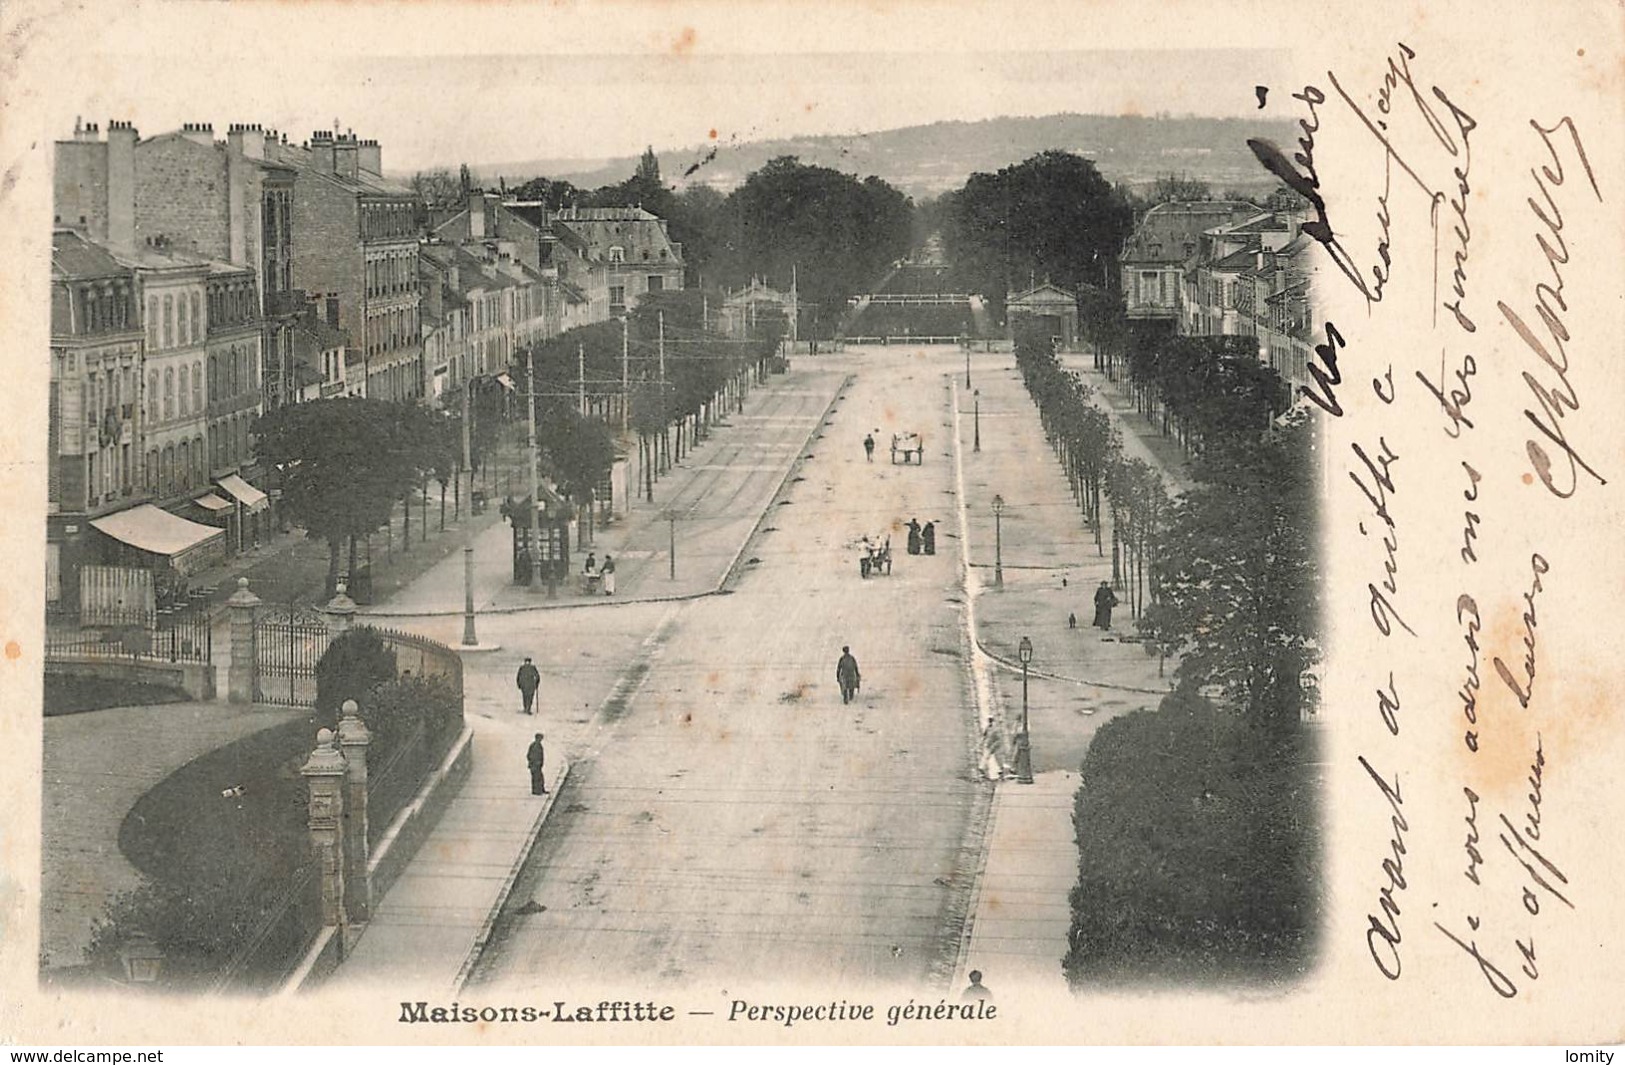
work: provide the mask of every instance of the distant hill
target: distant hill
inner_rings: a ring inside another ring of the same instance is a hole
[[[1285,120],[1059,114],[1039,117],[1005,117],[972,122],[950,121],[863,134],[812,136],[659,151],[662,176],[679,187],[699,181],[727,192],[772,158],[794,154],[800,161],[866,176],[873,173],[918,199],[960,187],[971,173],[995,171],[1047,149],[1069,150],[1094,160],[1108,180],[1133,186],[1149,184],[1162,174],[1177,173],[1208,182],[1214,190],[1264,191],[1276,183],[1256,162],[1244,141],[1260,135],[1284,144],[1296,128]],[[587,189],[623,181],[636,170],[636,156],[617,159],[546,159],[471,167],[477,177],[493,185],[499,175],[512,185],[536,176],[564,179]]]

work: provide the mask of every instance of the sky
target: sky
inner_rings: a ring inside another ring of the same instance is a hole
[[[1038,32],[1025,20],[982,21],[1000,32],[980,33],[945,16],[970,10],[960,5],[920,3],[906,19],[883,5],[854,5],[847,23],[809,25],[805,4],[791,17],[750,18],[738,4],[614,4],[592,10],[624,16],[585,19],[580,4],[478,4],[408,9],[377,3],[311,5],[154,3],[147,0],[93,25],[65,21],[47,28],[84,41],[69,51],[82,76],[57,80],[43,101],[56,138],[69,135],[75,116],[105,124],[111,118],[132,119],[145,137],[191,122],[212,122],[219,136],[231,122],[257,122],[305,140],[313,130],[340,127],[380,141],[389,172],[555,158],[594,159],[706,145],[714,129],[721,143],[813,134],[868,132],[944,120],[1058,113],[1246,115],[1258,107],[1252,86],[1280,75],[1283,53],[1265,48],[1146,49],[1083,19]],[[1139,35],[1149,44],[1171,36]]]

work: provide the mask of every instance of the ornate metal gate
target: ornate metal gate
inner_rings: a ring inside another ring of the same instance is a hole
[[[329,629],[323,617],[312,609],[295,606],[262,607],[253,629],[255,675],[254,682],[254,701],[305,707],[314,706],[316,697],[316,668],[329,643]]]

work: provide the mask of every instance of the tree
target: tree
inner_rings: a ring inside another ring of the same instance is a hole
[[[993,174],[974,173],[963,188],[945,197],[943,235],[949,259],[969,290],[982,293],[1001,315],[1007,291],[1026,288],[1029,280],[1047,280],[1074,290],[1087,283],[1113,289],[1116,258],[1132,227],[1132,210],[1124,197],[1103,178],[1093,162],[1068,152],[1051,150]]]
[[[795,271],[802,304],[809,312],[801,333],[828,336],[834,332],[851,296],[879,278],[893,261],[908,254],[912,233],[912,204],[903,194],[878,178],[859,179],[829,168],[805,165],[791,155],[774,159],[750,176],[729,195],[723,206],[715,269],[726,284],[745,284],[752,276],[763,276],[785,289]]]
[[[647,146],[640,159],[635,178],[658,186],[661,182],[661,177],[658,159],[651,145]]]
[[[413,439],[404,412],[419,408],[372,399],[345,397],[279,407],[256,421],[257,459],[280,470],[283,502],[294,521],[312,536],[326,540],[329,548],[328,593],[338,581],[340,548],[346,538],[353,539],[363,537],[385,524],[394,505],[417,481],[421,465],[418,442]]]
[[[1218,686],[1255,726],[1278,733],[1295,725],[1304,701],[1302,677],[1317,658],[1319,582],[1316,561],[1317,498],[1311,422],[1303,415],[1274,436],[1240,435],[1208,448],[1198,469],[1199,482],[1175,503],[1153,567],[1160,606],[1142,619],[1142,627],[1163,648],[1184,649],[1179,671],[1183,682]]]

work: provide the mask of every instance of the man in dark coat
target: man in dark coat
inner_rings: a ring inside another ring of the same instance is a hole
[[[1111,610],[1118,604],[1118,600],[1107,581],[1102,581],[1097,590],[1094,597],[1095,613],[1093,626],[1103,630],[1109,630],[1111,622]]]
[[[866,461],[872,462],[872,457],[876,444],[872,434],[867,434],[864,440],[863,445],[866,456]]]
[[[921,536],[921,527],[917,519],[911,519],[908,525],[907,552],[911,555],[920,555],[922,541]]]
[[[518,671],[516,677],[516,684],[522,695],[523,704],[521,712],[527,714],[533,714],[535,696],[540,684],[540,675],[531,658],[527,656]]]
[[[537,732],[527,752],[527,761],[530,772],[532,795],[543,795],[548,793],[545,787],[543,768],[545,760],[545,754],[543,744],[543,733]]]
[[[837,680],[842,692],[843,704],[849,703],[859,689],[860,683],[860,676],[858,664],[852,655],[849,646],[843,646],[843,652],[837,666]]]
[[[934,522],[926,522],[923,528],[921,535],[923,552],[927,555],[934,555],[935,551],[935,537]]]

